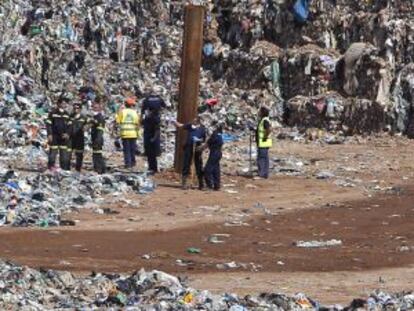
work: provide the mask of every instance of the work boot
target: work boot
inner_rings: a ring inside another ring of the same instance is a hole
[[[202,179],[199,180],[199,184],[198,188],[199,190],[203,190],[204,188],[204,183]]]
[[[188,190],[187,177],[182,177],[182,189],[184,190]]]

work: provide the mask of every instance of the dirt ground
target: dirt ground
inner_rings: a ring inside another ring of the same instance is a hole
[[[283,172],[273,176],[268,180],[254,180],[239,176],[235,173],[246,166],[245,159],[236,145],[227,147],[223,168],[223,189],[219,192],[181,191],[178,176],[171,173],[164,173],[157,177],[158,187],[154,193],[144,196],[131,194],[126,202],[117,197],[107,197],[105,205],[113,214],[95,214],[91,208],[64,216],[77,222],[76,226],[42,229],[1,228],[0,233],[0,251],[2,257],[35,267],[45,267],[84,273],[92,271],[127,272],[142,268],[163,270],[186,278],[191,286],[217,292],[230,291],[242,294],[249,294],[267,291],[289,293],[303,292],[325,303],[348,303],[351,299],[369,294],[374,288],[396,291],[413,289],[414,263],[414,236],[412,221],[414,214],[414,168],[411,159],[414,149],[410,142],[402,138],[377,137],[373,138],[361,138],[349,144],[335,145],[306,144],[287,141],[279,142],[273,156],[282,158],[293,157],[303,162],[303,168],[297,176],[287,176]],[[295,241],[326,240],[339,239],[343,245],[320,248],[300,248],[295,245]],[[317,172],[329,170],[335,177],[316,179]],[[353,186],[338,185],[337,180],[351,181]]]

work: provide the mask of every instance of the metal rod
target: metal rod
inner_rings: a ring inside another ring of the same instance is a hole
[[[184,31],[180,78],[178,115],[177,121],[184,124],[191,122],[197,115],[199,88],[201,60],[202,54],[203,36],[204,6],[187,5],[185,9]],[[178,129],[176,139],[175,162],[175,168],[176,172],[181,172],[183,159],[183,149],[186,139],[186,133],[183,129]]]
[[[252,159],[252,147],[253,141],[252,136],[252,132],[249,128],[249,177],[252,178],[253,178]]]

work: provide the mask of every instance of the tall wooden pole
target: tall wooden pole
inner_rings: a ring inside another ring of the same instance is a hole
[[[177,121],[184,124],[192,121],[197,115],[199,88],[201,60],[202,54],[203,36],[204,6],[187,5],[185,8],[185,13],[183,43],[180,78],[179,93],[179,101]],[[186,132],[180,128],[177,132],[175,156],[175,170],[181,173],[183,158],[183,148],[186,138]]]

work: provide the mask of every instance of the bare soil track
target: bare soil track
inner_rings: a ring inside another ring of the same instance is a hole
[[[91,271],[108,272],[129,272],[142,268],[157,269],[187,277],[194,287],[221,292],[230,290],[242,294],[269,291],[292,293],[301,291],[325,303],[336,302],[348,303],[351,298],[367,295],[372,290],[378,288],[393,291],[414,290],[414,186],[410,186],[414,171],[408,156],[414,149],[403,141],[385,146],[375,141],[367,145],[325,147],[331,152],[317,151],[319,165],[310,163],[309,171],[328,169],[343,172],[334,167],[341,167],[344,156],[357,152],[365,157],[347,156],[347,167],[371,167],[366,170],[357,170],[351,173],[365,182],[376,179],[381,187],[394,186],[394,190],[387,194],[382,191],[372,197],[363,187],[338,187],[333,182],[302,176],[275,176],[265,181],[255,181],[230,174],[224,176],[223,191],[208,193],[195,190],[183,191],[178,189],[179,179],[175,174],[165,173],[157,178],[160,185],[153,194],[146,196],[133,195],[127,199],[140,204],[134,207],[112,198],[104,205],[119,214],[97,215],[89,209],[64,216],[79,221],[76,226],[44,229],[2,228],[0,232],[0,256],[29,266],[67,270],[83,274]],[[295,145],[280,146],[280,155],[300,155],[308,160],[315,158],[315,151],[311,147]],[[340,239],[343,245],[329,248],[300,248],[294,245],[294,241],[325,240]],[[218,238],[224,243],[210,243],[213,234],[227,234]],[[200,249],[200,253],[192,254],[187,251],[191,247]],[[224,166],[228,173],[233,171],[230,164]]]

